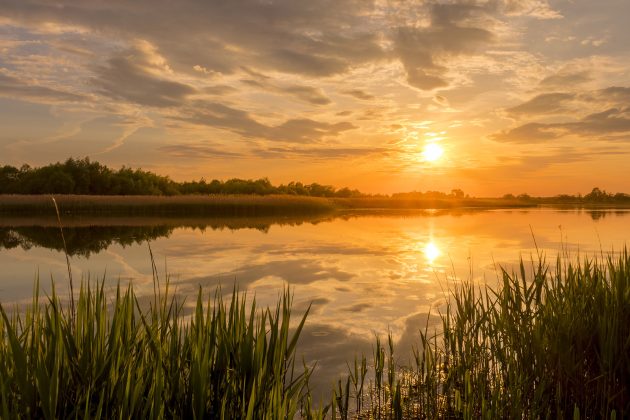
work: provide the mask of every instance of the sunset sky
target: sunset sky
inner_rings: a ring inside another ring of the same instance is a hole
[[[126,165],[154,171],[177,180],[268,177],[274,184],[295,180],[353,187],[365,192],[462,189],[473,195],[588,193],[594,185],[612,192],[630,190],[630,0],[498,0],[476,1],[328,0],[203,0],[65,1],[0,0],[0,165],[40,165],[85,155],[113,167]]]

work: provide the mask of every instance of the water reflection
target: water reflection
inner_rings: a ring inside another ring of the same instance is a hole
[[[315,225],[334,220],[350,220],[363,217],[403,218],[417,217],[459,217],[465,215],[477,214],[483,211],[478,209],[430,209],[410,211],[406,210],[394,211],[371,210],[367,211],[350,211],[327,216],[244,217],[228,218],[170,217],[63,217],[63,228],[68,254],[72,256],[88,257],[107,249],[113,245],[130,246],[169,237],[175,229],[188,228],[203,232],[207,229],[214,230],[230,230],[253,229],[266,233],[273,226],[299,226],[303,224]],[[63,245],[56,217],[25,217],[3,216],[0,220],[0,250],[18,248],[27,251],[34,247],[39,247],[63,252]],[[431,265],[442,253],[434,241],[425,245],[423,252]]]
[[[272,225],[285,226],[298,226],[303,223],[317,224],[328,219],[308,217],[212,218],[142,218],[138,217],[114,218],[64,218],[63,229],[68,255],[87,258],[108,248],[112,245],[130,246],[170,236],[174,229],[183,228],[197,229],[203,232],[207,229],[222,230],[254,229],[267,233]],[[22,218],[4,217],[0,221],[0,250],[18,248],[27,251],[34,247],[39,247],[63,252],[63,244],[57,220],[47,217]]]
[[[79,256],[87,258],[108,248],[113,244],[118,244],[124,247],[133,245],[163,237],[167,237],[172,233],[173,228],[162,226],[86,226],[84,227],[65,227],[64,235],[69,256]],[[19,226],[17,227],[0,227],[0,249],[11,249],[19,247],[26,252],[35,246],[63,252],[63,244],[59,228],[46,226]]]
[[[370,353],[374,333],[385,334],[389,328],[397,343],[397,353],[403,360],[412,343],[417,343],[417,331],[427,323],[438,323],[436,315],[454,281],[465,279],[492,284],[497,280],[496,266],[517,270],[520,256],[527,262],[543,251],[551,262],[560,248],[579,255],[621,248],[629,237],[630,211],[605,211],[606,217],[593,218],[593,212],[577,210],[457,210],[452,211],[358,212],[320,218],[315,217],[214,219],[198,218],[64,218],[64,229],[74,277],[78,279],[106,272],[112,286],[119,280],[133,282],[135,290],[146,297],[152,293],[152,268],[145,242],[150,241],[160,272],[169,272],[177,294],[191,306],[200,285],[210,292],[218,286],[228,295],[236,287],[253,295],[261,306],[274,305],[284,286],[291,285],[296,313],[301,313],[312,304],[300,347],[307,360],[319,360],[315,377],[326,390],[333,379],[347,369],[345,362],[353,359],[355,352]],[[67,271],[56,219],[2,218],[0,225],[0,303],[30,301],[34,276],[39,271],[43,286],[50,277],[59,280],[57,290],[62,294]]]
[[[424,254],[429,265],[433,265],[434,261],[441,255],[441,251],[433,240],[432,240],[426,244],[423,249]]]

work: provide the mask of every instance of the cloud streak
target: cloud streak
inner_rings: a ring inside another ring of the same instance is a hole
[[[188,85],[153,75],[144,67],[136,62],[133,55],[122,55],[109,59],[105,66],[99,66],[96,70],[96,76],[92,81],[93,85],[97,88],[97,92],[110,98],[123,100],[142,105],[157,107],[171,107],[183,105],[189,96],[198,92],[194,88]]]
[[[175,119],[193,124],[224,129],[238,134],[246,138],[264,139],[276,142],[299,143],[316,143],[328,137],[334,137],[346,131],[356,128],[353,124],[346,122],[329,123],[316,121],[306,118],[290,119],[278,125],[272,126],[263,124],[257,121],[247,112],[218,103],[208,102],[197,102],[194,107],[186,109],[183,114]]]
[[[508,114],[520,118],[548,118],[556,114],[573,117],[573,121],[542,122],[538,121],[531,121],[494,134],[490,138],[498,142],[517,143],[538,143],[550,141],[572,136],[590,139],[614,141],[630,141],[630,88],[626,87],[613,86],[608,88],[592,91],[580,91],[572,93],[556,93],[540,94],[521,104],[506,110]],[[591,113],[579,116],[584,110]]]
[[[60,89],[53,88],[36,84],[30,82],[11,75],[4,69],[0,68],[0,96],[4,96],[22,100],[47,103],[82,102],[88,99],[85,95],[73,93]]]

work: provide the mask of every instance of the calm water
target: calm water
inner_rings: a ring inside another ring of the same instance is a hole
[[[334,218],[234,219],[68,219],[63,222],[74,277],[107,278],[107,285],[131,281],[140,293],[152,293],[149,242],[161,274],[168,272],[180,295],[190,296],[191,305],[199,285],[211,291],[219,285],[228,293],[235,284],[255,296],[262,305],[274,305],[284,286],[290,285],[293,291],[296,314],[302,313],[309,303],[313,305],[300,346],[308,360],[318,360],[318,380],[327,386],[357,352],[370,353],[374,334],[384,334],[389,328],[396,338],[403,362],[419,328],[424,325],[431,307],[438,307],[443,301],[445,292],[457,278],[492,284],[496,281],[498,265],[511,270],[521,257],[527,260],[536,255],[536,247],[552,260],[561,248],[576,256],[621,249],[630,236],[630,211],[568,211],[538,209],[532,210],[450,211],[349,215]],[[0,301],[5,304],[30,300],[34,278],[38,275],[47,288],[50,276],[57,280],[57,290],[65,294],[66,264],[59,232],[53,219],[4,218],[0,219]]]

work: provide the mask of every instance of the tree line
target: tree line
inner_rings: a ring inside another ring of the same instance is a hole
[[[577,195],[570,195],[564,194],[556,196],[555,199],[560,202],[572,202],[577,201],[587,203],[630,203],[630,195],[625,193],[617,192],[619,193],[609,193],[596,187],[591,190],[591,192],[583,196],[579,194]]]
[[[464,191],[460,189],[453,189],[450,193],[446,193],[438,191],[434,191],[418,192],[418,191],[398,193],[394,193],[391,197],[395,199],[420,200],[450,199],[457,199],[470,198],[470,196],[464,193]]]
[[[532,197],[525,193],[517,195],[510,194],[506,194],[501,198],[508,200],[518,199],[524,201],[531,201],[545,203],[576,204],[576,203],[585,204],[594,203],[603,204],[607,203],[611,204],[630,203],[630,194],[623,193],[619,192],[615,193],[610,193],[595,186],[590,192],[584,195],[580,194],[573,195],[567,194],[561,194],[551,197]]]
[[[66,194],[89,195],[173,195],[196,194],[245,194],[264,195],[279,194],[320,197],[388,197],[383,195],[367,195],[355,189],[345,188],[338,189],[332,186],[315,183],[307,184],[296,182],[275,186],[266,178],[253,180],[233,178],[224,181],[215,179],[211,181],[205,180],[178,182],[172,180],[167,176],[158,175],[149,171],[125,167],[115,170],[87,158],[80,159],[69,158],[63,163],[59,162],[40,167],[32,167],[25,164],[18,168],[10,165],[0,166],[0,194]],[[503,199],[537,202],[569,203],[630,203],[630,195],[623,193],[609,193],[597,187],[584,196],[563,194],[552,197],[532,197],[527,194],[504,194]],[[449,193],[436,191],[395,193],[390,198],[405,200],[460,199],[471,197],[460,189],[454,189]]]
[[[88,158],[80,159],[71,158],[62,163],[55,163],[40,167],[32,167],[25,164],[19,168],[8,165],[0,166],[0,194],[66,194],[89,195],[169,195],[192,194],[254,194],[259,195],[282,194],[324,197],[353,197],[366,196],[357,190],[346,188],[337,189],[331,185],[309,184],[294,182],[275,186],[266,178],[251,180],[234,178],[224,181],[214,179],[208,183],[204,178],[198,181],[178,182],[145,170],[125,167],[115,170]]]

